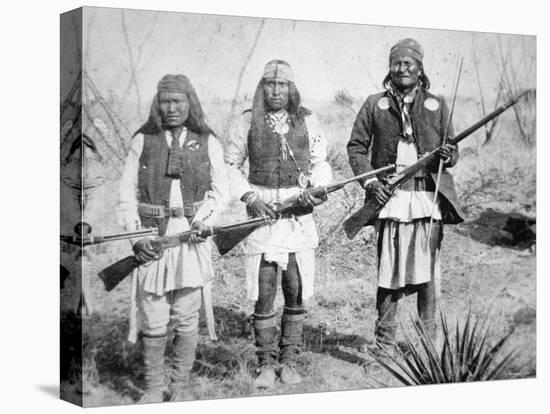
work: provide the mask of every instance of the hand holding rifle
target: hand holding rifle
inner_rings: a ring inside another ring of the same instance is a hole
[[[444,164],[448,164],[451,160],[453,153],[457,150],[457,146],[452,144],[445,144],[438,148],[438,155],[440,159]]]
[[[389,200],[393,192],[388,188],[381,182],[375,180],[366,185],[366,196],[370,199],[374,199],[381,205],[386,204]]]
[[[202,221],[198,220],[194,222],[193,222],[191,226],[191,231],[193,232],[190,236],[188,241],[191,243],[202,243],[206,241],[206,236],[203,236],[208,228]]]
[[[155,250],[152,239],[147,237],[139,240],[133,245],[133,249],[135,256],[140,263],[144,264],[153,260],[159,260],[163,254],[163,250]]]
[[[311,187],[308,187],[301,191],[298,199],[301,204],[305,207],[314,207],[320,205],[328,200],[327,192],[315,195],[311,191]]]
[[[241,199],[246,205],[248,211],[252,217],[266,217],[270,219],[277,219],[276,215],[272,207],[271,207],[258,197],[257,193],[253,191],[249,191],[244,194]]]

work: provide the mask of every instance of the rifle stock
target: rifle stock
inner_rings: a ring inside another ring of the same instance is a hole
[[[251,226],[246,228],[235,230],[226,234],[220,234],[213,237],[213,240],[218,250],[220,255],[224,255],[230,251],[259,227],[260,227],[261,223],[256,226]]]
[[[349,239],[353,239],[361,229],[371,221],[377,217],[383,206],[379,204],[373,199],[367,201],[362,207],[348,218],[343,224],[344,229],[346,234]],[[434,162],[438,157],[437,153],[440,147],[427,154],[414,164],[408,167],[390,179],[387,185],[388,189],[393,192],[398,187],[405,182],[413,177],[416,172]],[[455,145],[470,135],[488,122],[500,115],[504,111],[518,102],[529,91],[524,92],[513,98],[471,126],[466,129],[449,141],[449,143]]]
[[[99,272],[98,275],[102,281],[107,292],[109,292],[115,288],[118,284],[128,276],[137,268],[141,265],[141,264],[135,256],[131,255],[124,258],[118,261]],[[193,230],[194,231],[187,231],[179,234],[159,237],[150,241],[154,250],[160,253],[165,249],[175,247],[188,240],[190,236],[197,232]],[[201,233],[201,236],[206,237],[210,236],[214,230],[212,229],[208,229]]]
[[[251,228],[250,232],[256,228],[258,222],[265,222],[264,217],[247,221],[224,226],[209,228],[203,231],[192,230],[172,235],[162,236],[152,240],[151,243],[154,250],[160,253],[165,249],[176,247],[189,240],[191,234],[196,234],[204,238],[227,232],[232,232],[245,231]],[[99,272],[98,275],[103,282],[105,289],[109,292],[114,289],[117,285],[134,271],[141,264],[134,255],[123,258]],[[231,248],[221,246],[226,249]]]
[[[116,286],[136,269],[141,264],[134,255],[125,258],[109,266],[101,271],[98,275],[103,282],[105,288],[107,292],[112,291]]]
[[[346,235],[349,239],[353,239],[357,234],[368,222],[377,217],[379,213],[383,206],[378,203],[375,199],[370,199],[357,211],[345,221],[344,221],[343,225]]]

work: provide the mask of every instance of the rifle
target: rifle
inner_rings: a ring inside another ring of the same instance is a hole
[[[230,231],[238,231],[249,226],[260,225],[257,223],[263,223],[270,220],[265,217],[261,217],[253,219],[239,222],[223,226],[210,227],[202,231],[194,230],[187,231],[173,235],[162,236],[152,240],[151,243],[154,251],[161,255],[163,250],[179,246],[183,243],[188,241],[192,235],[197,235],[204,238]],[[130,255],[109,266],[101,271],[98,275],[103,281],[105,288],[108,292],[113,289],[135,269],[142,264],[134,255]]]
[[[87,236],[83,237],[80,235],[76,236],[68,235],[60,235],[60,240],[70,244],[81,246],[81,247],[96,244],[112,241],[122,240],[129,239],[137,237],[152,236],[158,235],[158,230],[155,228],[149,228],[145,229],[141,229],[136,231],[113,234],[109,235]]]
[[[374,199],[369,199],[362,208],[357,211],[343,223],[344,229],[348,238],[353,239],[363,226],[377,217],[383,206]],[[415,173],[438,160],[438,151],[441,146],[426,154],[414,164],[406,168],[399,173],[389,178],[386,187],[392,192],[411,178],[414,177]],[[525,91],[515,97],[486,116],[453,138],[448,140],[448,143],[455,145],[473,133],[487,123],[518,102],[529,91]]]
[[[220,254],[223,255],[230,251],[238,244],[259,227],[266,223],[258,221],[258,224],[222,233],[213,238]],[[318,198],[338,190],[342,188],[349,183],[374,176],[377,174],[395,169],[395,165],[389,165],[375,170],[374,170],[343,180],[334,182],[326,186],[321,186],[310,189],[310,193],[313,197]],[[299,200],[299,194],[286,200],[277,206],[274,212],[278,219],[304,215],[311,213],[311,208],[303,206]]]
[[[152,240],[153,249],[159,253],[168,248],[176,247],[187,241],[194,234],[204,238],[214,235],[214,240],[221,255],[225,254],[259,227],[273,222],[280,218],[309,214],[311,209],[302,205],[297,196],[286,200],[274,211],[278,219],[270,219],[266,217],[258,217],[227,225],[210,227],[202,231],[192,230],[173,235],[163,236]],[[137,258],[131,255],[103,269],[99,274],[107,291],[112,290],[135,269],[141,265]],[[335,191],[342,188],[348,183],[373,176],[379,173],[395,169],[394,165],[384,167],[358,175],[351,178],[335,182],[329,185],[313,188],[310,192],[315,198]]]

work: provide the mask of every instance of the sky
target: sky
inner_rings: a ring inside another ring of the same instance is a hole
[[[274,58],[288,60],[295,72],[296,83],[305,102],[317,104],[331,100],[338,90],[347,90],[352,96],[363,98],[381,89],[381,82],[387,70],[389,48],[400,39],[410,37],[416,39],[425,48],[424,67],[431,80],[433,93],[452,96],[460,58],[465,59],[458,95],[479,97],[474,60],[475,53],[486,99],[495,98],[502,67],[498,46],[499,42],[504,55],[510,55],[508,69],[521,74],[520,80],[524,85],[534,86],[535,36],[494,34],[488,33],[425,29],[243,17],[103,8],[84,8],[83,51],[85,69],[101,91],[112,94],[120,99],[138,99],[134,85],[138,85],[141,105],[146,109],[155,91],[156,82],[166,73],[183,73],[189,77],[202,101],[226,100],[235,97],[240,76],[242,80],[238,93],[238,99],[251,96],[266,62]]]

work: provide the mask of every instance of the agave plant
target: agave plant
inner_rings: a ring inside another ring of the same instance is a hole
[[[479,381],[497,379],[517,356],[517,350],[513,350],[500,358],[504,346],[512,334],[513,329],[493,345],[489,344],[490,329],[487,313],[484,318],[475,318],[474,322],[470,311],[462,328],[457,320],[456,327],[454,333],[449,329],[445,315],[440,314],[443,338],[440,345],[436,346],[421,322],[417,319],[413,320],[415,342],[410,334],[405,334],[405,344],[404,348],[396,347],[393,353],[383,349],[381,353],[372,353],[376,361],[394,377],[405,385],[413,385],[460,382]]]

